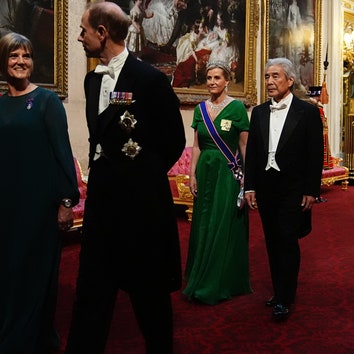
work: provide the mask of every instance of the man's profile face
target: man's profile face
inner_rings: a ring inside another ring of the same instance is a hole
[[[99,38],[99,34],[98,31],[91,27],[88,20],[89,16],[89,11],[87,10],[83,15],[81,21],[81,31],[79,36],[78,41],[82,43],[85,52],[87,57],[98,58],[100,57],[101,49],[101,42]]]

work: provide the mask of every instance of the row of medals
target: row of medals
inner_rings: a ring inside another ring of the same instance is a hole
[[[121,105],[128,106],[134,102],[136,102],[132,98],[132,92],[110,92],[110,104],[115,105]],[[124,131],[128,134],[130,134],[132,129],[134,129],[137,122],[132,113],[131,115],[127,109],[120,117],[120,121],[119,123]],[[138,143],[129,138],[128,142],[123,145],[122,151],[127,156],[133,159],[138,155],[142,148]]]

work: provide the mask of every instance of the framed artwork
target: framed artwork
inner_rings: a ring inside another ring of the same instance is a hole
[[[128,49],[137,55],[140,59],[149,63],[165,73],[170,80],[172,85],[182,104],[196,104],[210,96],[206,87],[206,65],[208,61],[222,60],[227,62],[232,70],[232,77],[228,90],[228,94],[239,99],[248,107],[257,103],[256,80],[256,48],[259,18],[259,8],[257,0],[217,0],[207,1],[183,0],[144,0],[142,9],[135,11],[130,2],[126,0],[114,0],[122,9],[140,24],[143,29],[145,45],[137,50],[129,40],[129,32],[126,41]],[[97,63],[96,59],[88,59],[88,70],[92,70]],[[140,18],[136,13],[140,13]]]
[[[54,91],[62,98],[67,97],[67,79],[68,61],[67,57],[68,45],[67,41],[68,15],[68,0],[49,0],[36,1],[25,0],[21,1],[9,1],[2,9],[0,15],[0,37],[9,32],[17,32],[22,34],[30,39],[34,48],[34,71],[30,80],[40,86],[45,87]],[[0,76],[0,90],[6,90],[6,83]]]
[[[354,62],[354,50],[353,52],[354,46],[354,13],[348,12],[349,11],[344,11],[343,36],[343,63],[344,67],[343,68],[345,73],[352,70],[352,65]]]
[[[264,77],[264,68],[266,63],[269,58],[282,57],[286,57],[294,63],[297,76],[294,93],[301,98],[306,97],[310,86],[320,86],[321,64],[321,0],[263,0],[263,15],[265,19],[263,31],[263,52],[262,77]],[[262,101],[267,100],[265,85],[263,85],[262,97]]]

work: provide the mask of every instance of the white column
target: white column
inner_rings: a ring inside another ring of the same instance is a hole
[[[343,11],[341,1],[325,0],[322,3],[323,10],[322,33],[324,34],[323,38],[322,51],[323,62],[325,55],[326,46],[328,40],[328,58],[329,64],[327,72],[327,88],[329,95],[329,103],[325,109],[328,120],[329,138],[329,142],[332,155],[336,157],[342,157],[340,147],[342,131],[341,121],[342,107],[342,91],[343,83],[342,79],[343,73],[342,45],[343,31]],[[321,71],[323,73],[323,67]]]

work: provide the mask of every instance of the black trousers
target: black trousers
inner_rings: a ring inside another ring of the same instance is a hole
[[[68,354],[103,354],[105,350],[107,340],[114,306],[112,302],[104,304],[97,299],[84,304],[79,296],[74,305],[73,316],[65,353]],[[173,354],[172,308],[169,294],[158,295],[154,294],[136,293],[134,294],[129,294],[138,324],[146,344],[146,354]]]
[[[299,271],[301,258],[298,237],[286,226],[279,225],[274,214],[269,214],[273,209],[269,209],[265,212],[261,213],[269,264],[273,288],[274,296],[277,301],[286,304],[290,304],[294,303],[297,289]],[[281,213],[278,212],[279,218],[281,218]],[[275,220],[273,222],[269,220]]]
[[[116,261],[108,256],[103,257],[106,251],[104,242],[96,243],[95,247],[84,240],[81,248],[79,272],[76,291],[76,297],[73,307],[72,319],[65,354],[104,354],[118,292],[121,288],[128,293],[130,298],[138,325],[145,340],[146,354],[173,354],[173,317],[170,293],[165,289],[160,289],[155,286],[140,286],[128,287],[121,284],[119,280]]]
[[[257,191],[256,197],[264,233],[274,294],[273,294],[278,302],[289,304],[294,303],[297,289],[301,258],[299,240],[303,235],[303,228],[304,212],[302,212],[301,202],[302,196],[298,189],[291,188],[292,184],[286,182],[281,173],[274,170],[271,170],[265,174],[264,180],[266,188]]]

